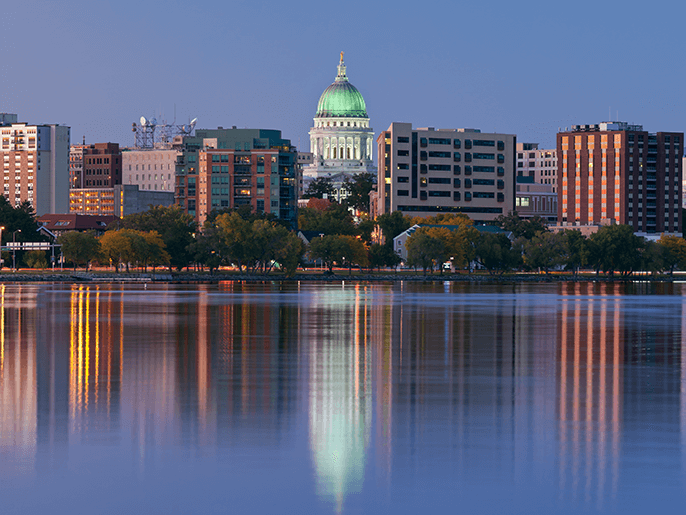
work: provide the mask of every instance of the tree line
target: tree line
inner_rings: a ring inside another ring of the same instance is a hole
[[[416,224],[430,226],[417,229],[406,241],[407,265],[427,272],[442,271],[445,263],[451,263],[451,268],[471,271],[475,265],[494,275],[513,270],[567,270],[575,274],[582,269],[590,269],[599,273],[628,275],[638,270],[656,272],[686,269],[686,242],[683,238],[664,236],[656,243],[634,235],[630,226],[616,225],[603,227],[589,238],[574,230],[550,233],[544,220],[538,218],[522,219],[515,213],[499,217],[494,224],[505,232],[494,232],[475,227],[472,221],[464,214],[441,214],[426,218],[410,217],[400,212],[384,214],[373,220],[362,212],[354,218],[347,205],[313,197],[307,207],[299,209],[298,228],[320,235],[311,239],[307,248],[299,237],[272,214],[250,212],[250,207],[212,212],[201,227],[179,207],[151,207],[148,211],[127,216],[112,223],[104,234],[66,232],[58,238],[65,260],[75,267],[88,267],[95,263],[115,269],[137,267],[142,269],[164,267],[170,270],[192,267],[214,271],[221,266],[231,265],[246,273],[269,273],[276,269],[288,275],[293,275],[298,267],[322,265],[332,272],[334,267],[378,269],[400,265],[400,258],[393,247],[393,238]],[[29,205],[11,207],[4,197],[0,197],[0,212],[5,228],[2,241],[38,241],[45,238],[37,231],[35,216]],[[47,266],[46,253],[38,250],[24,256],[24,263],[37,267]]]
[[[496,218],[496,225],[508,233],[480,232],[474,229],[470,220],[462,215],[440,215],[432,223],[458,225],[458,230],[449,230],[439,227],[423,227],[414,232],[406,241],[409,265],[432,271],[450,259],[459,268],[470,267],[475,264],[493,274],[501,274],[510,270],[541,271],[547,273],[554,270],[566,270],[575,275],[582,269],[590,269],[600,274],[628,276],[639,270],[654,273],[686,268],[686,240],[680,237],[664,235],[657,241],[650,241],[635,235],[632,228],[627,225],[607,225],[587,237],[577,230],[549,231],[544,221],[540,218],[522,219],[515,213]]]

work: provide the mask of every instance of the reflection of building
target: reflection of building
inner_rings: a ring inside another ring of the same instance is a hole
[[[585,488],[587,497],[595,493],[601,500],[607,491],[616,491],[619,471],[625,382],[624,374],[625,350],[624,319],[616,284],[600,284],[600,291],[594,291],[595,283],[577,284],[561,285],[563,300],[558,328],[559,334],[558,396],[559,444],[559,472],[560,490],[578,494],[577,489]],[[593,432],[597,432],[598,438],[589,437]]]
[[[36,329],[39,319],[35,307],[36,288],[21,286],[9,286],[0,283],[0,453],[4,464],[12,465],[9,470],[15,470],[24,475],[34,474],[34,461],[36,457],[36,432],[38,399],[36,361]]]
[[[445,129],[423,128],[413,129],[411,123],[392,123],[390,127],[377,138],[379,154],[378,195],[378,214],[388,213],[399,210],[410,216],[431,216],[441,213],[463,213],[477,221],[491,221],[500,215],[505,215],[514,210],[515,196],[514,160],[516,136],[507,134],[487,134],[475,129]]]
[[[356,87],[351,84],[348,79],[342,53],[341,54],[337,76],[334,82],[321,95],[314,120],[314,126],[310,131],[310,150],[313,156],[312,163],[303,169],[305,191],[312,180],[327,177],[332,179],[337,200],[342,200],[341,195],[348,195],[342,186],[345,179],[357,173],[377,173],[372,160],[373,144],[373,130],[369,125],[369,120],[364,99]]]
[[[316,318],[307,322],[313,323],[314,331],[300,335],[309,345],[310,360],[309,367],[310,377],[309,386],[310,444],[318,479],[319,495],[336,504],[337,512],[341,512],[346,495],[352,492],[360,491],[363,483],[367,448],[369,443],[372,413],[372,347],[368,331],[369,307],[362,297],[362,287],[358,285],[353,293],[328,290],[319,297],[318,304],[321,311],[312,313]],[[318,316],[325,317],[326,322],[316,323]],[[351,300],[352,309],[347,302],[340,302],[344,299]]]

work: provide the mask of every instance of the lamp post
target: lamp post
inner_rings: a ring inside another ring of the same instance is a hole
[[[15,273],[16,271],[16,233],[18,232],[22,233],[20,229],[13,232],[13,250],[12,248],[13,254],[13,269]]]

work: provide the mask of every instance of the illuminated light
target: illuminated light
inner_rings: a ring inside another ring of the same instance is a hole
[[[6,287],[3,283],[0,287],[0,381],[3,376],[4,365],[5,349],[5,289]]]

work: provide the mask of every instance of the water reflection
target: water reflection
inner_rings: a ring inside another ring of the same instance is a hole
[[[40,474],[45,479],[72,474],[86,463],[84,456],[105,454],[108,448],[127,458],[111,470],[145,481],[152,477],[170,477],[191,466],[225,484],[230,466],[267,477],[273,482],[311,484],[312,492],[289,499],[303,511],[354,512],[369,507],[411,510],[458,497],[468,507],[480,500],[495,511],[507,509],[483,487],[522,496],[522,507],[534,510],[539,499],[549,493],[567,509],[619,509],[643,485],[667,488],[666,498],[678,498],[686,482],[686,368],[680,357],[686,341],[686,316],[681,285],[631,285],[588,283],[553,285],[385,284],[289,285],[228,282],[217,285],[140,287],[109,285],[0,285],[0,476],[3,495],[12,495],[9,485]],[[201,501],[189,490],[186,508]],[[242,487],[253,494],[261,489],[256,483]]]
[[[368,339],[369,315],[369,305],[361,299],[365,288],[357,285],[349,288],[352,292],[327,291],[317,299],[318,309],[312,313],[312,318],[304,321],[311,329],[307,331],[310,361],[309,392],[309,417],[310,439],[320,495],[333,501],[339,514],[342,510],[345,497],[352,492],[359,492],[363,484],[366,455],[370,435],[372,400],[371,384],[372,370],[371,347]]]

